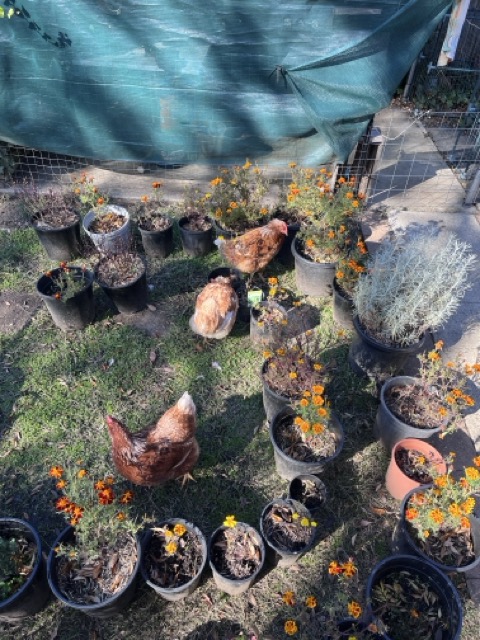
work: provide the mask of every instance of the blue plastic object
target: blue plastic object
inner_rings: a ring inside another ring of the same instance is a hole
[[[201,0],[55,0],[39,2],[32,0],[3,0],[0,5],[15,9],[14,17],[0,19],[0,139],[13,144],[99,160],[128,160],[166,164],[244,162],[246,156],[280,165],[294,159],[308,165],[346,159],[373,114],[389,104],[392,94],[450,4],[450,0]]]

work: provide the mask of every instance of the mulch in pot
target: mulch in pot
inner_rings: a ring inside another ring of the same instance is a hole
[[[275,438],[278,445],[284,453],[293,459],[304,462],[315,462],[333,456],[337,448],[337,441],[334,433],[326,430],[320,434],[317,438],[312,437],[309,442],[305,442],[302,438],[300,432],[293,423],[294,416],[287,415],[280,420],[277,427]]]
[[[261,549],[257,540],[253,529],[246,528],[242,528],[236,527],[223,529],[219,531],[212,545],[212,561],[217,571],[223,576],[230,579],[242,579],[247,578],[256,572],[262,561],[262,556]]]
[[[420,385],[415,384],[406,386],[392,386],[385,394],[385,401],[389,409],[398,419],[411,426],[416,428],[423,429],[442,428],[446,422],[446,417],[441,415],[439,410],[444,407],[444,401],[433,391],[430,392]]]
[[[284,504],[274,502],[266,512],[263,518],[263,531],[268,540],[279,549],[284,549],[292,553],[300,552],[311,544],[312,538],[311,526],[302,525],[302,514],[297,514],[293,508]]]
[[[136,280],[143,272],[145,268],[144,263],[138,255],[131,253],[122,253],[108,256],[100,260],[95,270],[96,277],[100,283],[108,287],[116,287],[125,285]]]
[[[398,447],[395,453],[395,460],[398,466],[407,477],[421,484],[429,484],[433,482],[433,478],[430,472],[435,468],[438,463],[438,460],[431,461],[422,453],[413,449]]]
[[[79,216],[73,211],[67,209],[59,208],[43,212],[42,214],[32,218],[32,223],[34,227],[40,228],[53,229],[67,227],[72,225],[79,220]]]
[[[108,211],[105,213],[98,213],[90,225],[88,231],[95,234],[105,234],[110,233],[123,227],[127,221],[126,217],[112,211]]]
[[[187,215],[187,222],[181,226],[185,229],[191,231],[200,232],[209,230],[212,226],[212,223],[207,216],[205,216],[199,213],[191,213]]]

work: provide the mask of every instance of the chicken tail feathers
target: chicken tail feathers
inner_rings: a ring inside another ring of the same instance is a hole
[[[218,247],[221,248],[225,243],[225,239],[221,238],[217,238],[214,240],[214,244]]]
[[[196,414],[196,407],[194,403],[192,398],[188,392],[184,392],[184,393],[178,401],[176,406],[181,410],[187,413],[194,415]]]

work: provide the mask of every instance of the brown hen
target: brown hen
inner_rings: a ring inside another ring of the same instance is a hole
[[[160,484],[179,477],[187,478],[199,458],[199,446],[195,437],[196,427],[196,407],[190,395],[186,391],[176,404],[172,407],[154,424],[137,433],[131,434],[123,424],[111,416],[107,416],[106,420],[112,442],[112,456],[116,467],[120,474],[135,484],[148,486]]]
[[[228,240],[220,239],[214,240],[221,253],[229,263],[245,273],[252,274],[263,269],[274,257],[280,249],[288,232],[288,228],[285,222],[277,219],[273,219],[266,225],[256,229],[251,230],[240,236]]]
[[[220,339],[226,337],[230,332],[235,322],[239,305],[238,297],[231,284],[230,278],[226,277],[218,277],[206,285],[196,300],[195,311],[189,322],[191,329],[196,333],[206,338],[213,338]]]

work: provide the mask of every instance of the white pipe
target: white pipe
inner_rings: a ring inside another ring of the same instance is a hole
[[[450,17],[446,35],[442,47],[438,60],[437,67],[446,66],[455,59],[456,51],[466,17],[470,4],[470,0],[454,0],[454,5]]]

